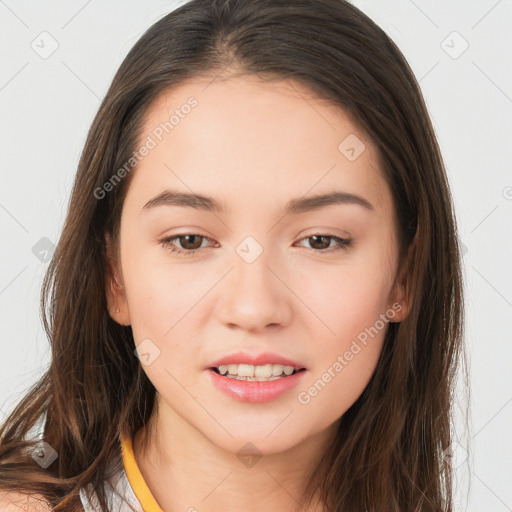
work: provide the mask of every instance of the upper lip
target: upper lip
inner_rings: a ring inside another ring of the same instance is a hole
[[[281,356],[281,355],[268,352],[257,354],[251,354],[244,352],[237,352],[225,356],[209,364],[208,368],[214,368],[221,365],[238,364],[262,365],[269,364],[280,364],[284,366],[290,366],[296,369],[305,369],[305,366],[288,358]]]

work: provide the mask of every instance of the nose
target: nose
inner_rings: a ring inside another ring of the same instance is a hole
[[[233,259],[233,267],[218,290],[217,311],[222,323],[231,328],[239,327],[244,330],[256,332],[269,327],[285,326],[291,321],[292,315],[293,283],[287,283],[290,279],[290,272],[284,273],[280,266],[270,261],[265,250],[256,260],[249,263],[236,253]]]

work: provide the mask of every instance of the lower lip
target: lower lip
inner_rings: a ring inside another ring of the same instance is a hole
[[[207,369],[215,386],[227,395],[237,400],[245,402],[258,403],[267,402],[276,399],[293,388],[299,383],[306,371],[302,370],[286,377],[269,381],[250,381],[233,379],[220,375],[211,369]]]

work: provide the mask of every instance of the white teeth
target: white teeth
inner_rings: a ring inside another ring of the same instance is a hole
[[[254,367],[253,365],[243,364],[239,364],[238,367],[238,376],[241,377],[250,377],[254,376]]]
[[[279,364],[275,364],[274,366],[273,364],[273,370],[272,375],[274,376],[278,376],[282,374],[284,369],[284,366]],[[292,370],[293,372],[293,367]]]
[[[293,372],[294,368],[290,366],[285,366],[283,370],[286,375],[291,375]]]
[[[291,366],[286,366],[279,364],[251,365],[249,364],[230,364],[228,365],[221,365],[217,367],[220,374],[229,377],[237,378],[240,380],[250,380],[259,381],[274,380],[282,377],[291,375],[294,372],[295,368]]]
[[[266,365],[259,366],[255,366],[254,373],[255,377],[261,377],[268,378],[272,376],[273,374],[272,370],[274,365],[270,364],[266,364]]]
[[[249,377],[232,375],[228,373],[225,376],[231,379],[237,380],[256,381],[261,382],[274,380],[284,378],[283,376],[258,377]]]

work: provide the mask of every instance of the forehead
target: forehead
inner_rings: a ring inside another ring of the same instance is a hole
[[[138,147],[151,142],[151,148],[137,165],[128,196],[135,199],[140,209],[152,196],[168,188],[214,196],[230,207],[266,202],[270,204],[284,203],[295,197],[338,190],[364,196],[384,215],[391,212],[391,195],[379,168],[378,155],[374,144],[343,109],[313,95],[299,83],[288,81],[263,82],[254,77],[239,77],[226,79],[193,79],[162,93],[146,112]]]

